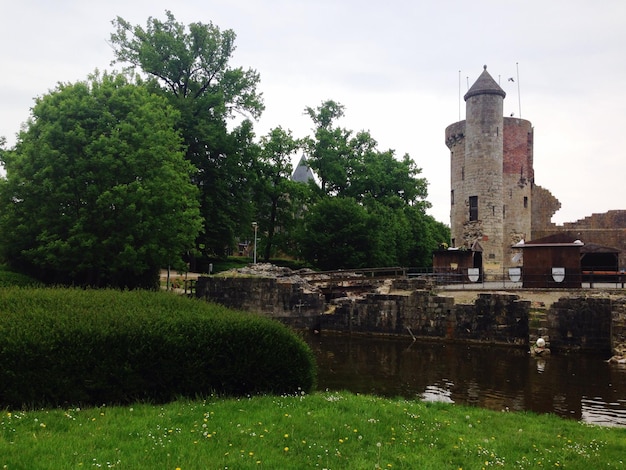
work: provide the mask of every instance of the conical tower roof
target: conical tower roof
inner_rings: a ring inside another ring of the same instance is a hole
[[[291,178],[293,181],[298,182],[306,183],[310,180],[315,180],[314,175],[304,155],[303,155],[300,160]]]
[[[498,84],[491,76],[487,71],[487,66],[485,65],[483,71],[479,77],[476,81],[464,96],[464,100],[467,101],[470,97],[483,94],[494,94],[502,96],[503,99],[506,95],[506,94],[502,88]]]

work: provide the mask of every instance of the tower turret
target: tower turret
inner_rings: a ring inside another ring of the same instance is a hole
[[[451,229],[453,246],[461,248],[482,250],[482,254],[479,258],[486,276],[493,274],[500,274],[507,261],[509,250],[509,236],[506,232],[504,195],[506,182],[504,176],[505,146],[503,104],[506,93],[491,76],[485,66],[481,74],[464,96],[466,104],[466,120],[450,125],[446,130],[446,144],[451,150]]]
[[[503,108],[503,100],[506,94],[487,71],[486,65],[479,78],[464,96],[466,103],[465,169],[464,192],[468,199],[467,228],[478,236],[483,251],[483,263],[485,271],[499,271],[503,260]]]

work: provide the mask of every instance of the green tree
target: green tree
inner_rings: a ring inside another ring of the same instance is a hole
[[[441,243],[448,243],[450,238],[450,231],[449,227],[433,218],[433,217],[414,207],[410,207],[405,209],[406,216],[410,229],[409,233],[410,243],[407,244],[406,261],[403,265],[417,267],[428,267],[432,266],[432,255],[434,251],[438,249]]]
[[[298,196],[302,185],[291,180],[293,169],[290,159],[301,146],[301,142],[293,137],[292,132],[278,127],[271,130],[268,135],[261,138],[259,158],[257,163],[258,177],[255,198],[257,209],[256,217],[261,231],[265,235],[262,244],[264,248],[264,260],[269,261],[270,257],[279,249],[285,253],[290,251],[289,247],[295,223],[296,211],[301,200]]]
[[[314,136],[305,140],[309,157],[308,162],[320,179],[322,194],[349,197],[364,203],[372,199],[387,205],[407,204],[420,206],[424,210],[431,206],[426,200],[427,194],[427,181],[420,176],[421,170],[407,153],[400,160],[396,158],[394,150],[379,151],[377,142],[369,132],[361,131],[356,134],[336,125],[336,120],[344,116],[345,107],[335,101],[327,100],[315,109],[308,107],[304,110],[315,123]]]
[[[353,199],[341,197],[324,197],[308,211],[304,218],[301,235],[302,254],[305,260],[323,270],[349,268],[372,267],[373,263],[371,258],[372,236],[377,233],[377,221],[371,218],[365,208]]]
[[[373,200],[392,207],[398,207],[403,204],[417,206],[424,210],[431,206],[426,200],[428,182],[420,176],[421,170],[407,153],[399,161],[395,156],[394,150],[390,149],[383,151],[378,150],[377,143],[368,132],[360,131],[349,143],[352,154],[349,160],[351,164],[345,195],[366,203]]]
[[[351,167],[349,160],[351,153],[349,146],[350,132],[335,125],[335,121],[344,116],[344,106],[332,100],[327,100],[315,109],[310,107],[305,108],[305,113],[309,115],[315,124],[314,137],[306,140],[306,144],[309,154],[308,161],[311,168],[315,171],[320,180],[322,194],[333,195],[341,195],[348,184],[348,173]]]
[[[194,168],[185,160],[181,136],[174,127],[179,115],[163,98],[150,93],[144,85],[131,83],[122,75],[95,74],[86,81],[73,84],[59,84],[55,90],[37,100],[26,128],[19,135],[15,148],[1,154],[7,177],[0,183],[1,231],[0,247],[6,261],[14,267],[49,282],[94,286],[155,287],[160,266],[181,264],[181,255],[192,248],[200,227],[196,189],[190,180]]]
[[[310,212],[303,218],[306,228],[301,238],[305,258],[312,263],[322,263],[326,269],[360,267],[365,263],[370,267],[397,265],[410,266],[428,266],[432,264],[432,253],[440,243],[449,240],[449,230],[442,224],[437,224],[425,211],[431,206],[427,199],[427,180],[420,176],[421,170],[407,153],[399,160],[393,150],[380,151],[376,141],[369,132],[362,131],[355,133],[337,126],[336,121],[344,115],[344,106],[329,99],[314,109],[309,107],[305,110],[314,122],[314,136],[308,139],[307,144],[311,165],[322,181],[321,201],[310,205]],[[329,197],[339,199],[334,203],[328,202]],[[348,227],[354,223],[357,228]],[[339,217],[332,213],[338,211]],[[360,255],[354,253],[358,248]]]
[[[138,68],[153,79],[156,91],[165,94],[171,103],[181,113],[178,125],[185,142],[187,159],[199,169],[193,180],[200,190],[201,213],[204,220],[204,229],[197,242],[198,246],[207,256],[224,254],[226,249],[234,245],[235,236],[250,220],[250,181],[251,155],[246,147],[252,137],[251,126],[248,120],[229,132],[228,124],[236,114],[254,119],[259,117],[264,108],[261,95],[256,89],[260,79],[256,70],[231,67],[229,63],[235,50],[235,33],[231,30],[221,31],[215,24],[191,23],[188,27],[178,22],[168,10],[165,21],[150,17],[145,27],[133,26],[120,17],[113,21],[115,32],[110,36],[117,62],[129,64],[134,68]]]

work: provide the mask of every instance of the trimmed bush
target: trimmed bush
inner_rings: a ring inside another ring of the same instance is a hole
[[[4,267],[0,267],[0,288],[5,287],[17,286],[28,287],[35,287],[43,285],[38,281],[26,275],[6,270]]]
[[[145,400],[164,403],[181,396],[196,397],[213,393],[238,396],[252,394],[287,394],[312,391],[316,374],[313,354],[306,343],[283,325],[267,318],[229,310],[223,307],[162,292],[97,290],[0,288],[0,407],[27,407],[90,404],[122,404]]]

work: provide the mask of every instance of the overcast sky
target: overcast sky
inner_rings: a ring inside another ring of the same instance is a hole
[[[266,110],[254,127],[259,136],[280,125],[300,137],[311,134],[312,122],[302,113],[306,106],[315,107],[330,98],[346,106],[346,116],[338,124],[354,131],[369,130],[381,150],[394,149],[398,157],[407,153],[414,159],[429,183],[430,214],[449,225],[450,163],[443,132],[448,125],[465,118],[465,103],[459,99],[487,65],[489,72],[505,91],[504,114],[531,120],[535,134],[534,161],[536,183],[550,190],[563,204],[552,220],[560,224],[612,209],[626,209],[626,163],[623,140],[626,121],[626,0],[460,0],[389,0],[382,2],[347,0],[149,0],[52,0],[0,0],[0,133],[12,146],[22,123],[27,120],[34,99],[54,88],[58,82],[79,82],[96,69],[111,70],[112,50],[107,42],[113,30],[111,22],[117,16],[144,27],[149,16],[165,19],[164,11],[169,8],[180,23],[212,22],[221,28],[235,30],[237,51],[230,65],[256,69],[260,74]]]

